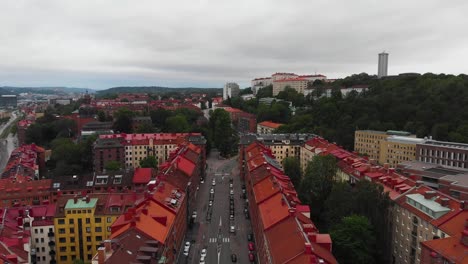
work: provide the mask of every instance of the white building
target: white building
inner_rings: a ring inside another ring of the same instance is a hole
[[[378,54],[378,78],[384,77],[388,75],[388,53],[383,52]]]
[[[266,77],[264,78],[257,78],[252,80],[251,83],[251,88],[254,95],[256,95],[259,90],[269,85],[272,85],[272,81],[273,82],[271,77]]]
[[[233,82],[230,82],[226,83],[223,89],[223,99],[226,100],[229,98],[231,98],[235,97],[239,95],[240,89],[238,84]]]
[[[38,264],[49,264],[52,259],[50,253],[51,250],[55,250],[55,245],[54,226],[53,221],[49,220],[33,220],[31,228],[31,250],[35,250],[36,262]]]
[[[355,92],[360,93],[367,90],[370,87],[367,85],[353,85],[353,86],[340,89],[341,92],[343,96],[347,96],[351,91],[357,91]]]

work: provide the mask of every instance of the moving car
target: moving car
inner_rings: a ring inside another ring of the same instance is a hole
[[[254,262],[255,261],[255,257],[253,253],[249,253],[249,261]]]
[[[230,228],[230,233],[235,233],[235,226],[231,225]]]
[[[208,249],[204,248],[202,249],[200,255],[201,253],[201,258],[205,258],[207,254],[207,250]]]
[[[212,186],[215,186],[216,185],[216,181],[217,180],[213,179],[212,184]]]
[[[214,194],[214,189],[212,187],[210,190],[210,194]]]

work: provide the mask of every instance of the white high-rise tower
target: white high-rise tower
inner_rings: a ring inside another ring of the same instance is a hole
[[[388,56],[389,54],[385,52],[383,52],[378,54],[378,78],[384,77],[388,75]]]

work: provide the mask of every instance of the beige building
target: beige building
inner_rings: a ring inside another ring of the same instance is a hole
[[[390,136],[380,142],[379,164],[383,164],[388,163],[390,166],[395,168],[399,163],[407,161],[412,161],[416,159],[416,144],[422,143],[426,140],[419,138],[408,137],[396,136]]]
[[[355,137],[354,150],[362,155],[367,155],[371,159],[378,161],[381,165],[388,163],[394,167],[400,162],[415,159],[415,145],[425,141],[422,139],[416,138],[416,136],[404,131],[397,131],[389,130],[385,132],[384,131],[364,130],[355,130]]]
[[[257,124],[257,133],[260,134],[273,134],[273,132],[283,124],[270,121],[264,121]]]
[[[149,156],[154,156],[157,158],[158,164],[161,164],[168,159],[170,152],[176,149],[181,142],[174,140],[174,142],[162,142],[150,140],[147,142],[139,142],[143,144],[133,145],[129,145],[125,146],[125,164],[127,168],[136,168],[140,167],[139,162],[143,159]]]
[[[285,79],[279,80],[273,82],[273,96],[276,96],[287,87],[289,87],[295,90],[299,93],[303,94],[309,82],[309,80],[305,78],[293,78],[289,79]]]

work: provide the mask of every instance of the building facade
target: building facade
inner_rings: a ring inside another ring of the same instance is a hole
[[[388,75],[388,53],[383,52],[378,54],[378,78],[384,77]]]
[[[286,87],[289,87],[295,90],[299,93],[304,94],[304,92],[307,88],[308,83],[310,82],[309,80],[305,78],[296,77],[294,78],[277,80],[273,82],[273,96],[277,96],[280,92],[285,90]]]
[[[407,161],[411,161],[416,159],[416,144],[424,142],[424,139],[408,137],[396,136],[389,136],[384,140],[380,142],[380,146],[379,163],[382,164],[388,163],[391,167],[395,168],[399,163]]]
[[[423,162],[435,164],[452,167],[467,169],[468,167],[468,144],[449,142],[438,141],[432,140],[427,140],[426,142],[417,144],[416,147],[416,160]]]
[[[273,132],[283,124],[270,121],[264,121],[257,124],[257,134],[273,134]]]
[[[17,107],[17,96],[15,95],[0,95],[0,108],[13,108]]]
[[[240,89],[238,84],[233,82],[229,82],[225,84],[223,90],[223,99],[226,100],[229,98],[237,97],[239,95]]]
[[[261,89],[267,86],[272,85],[272,81],[273,82],[271,77],[266,77],[264,78],[256,78],[251,81],[251,88],[254,95],[256,95],[260,89]]]

